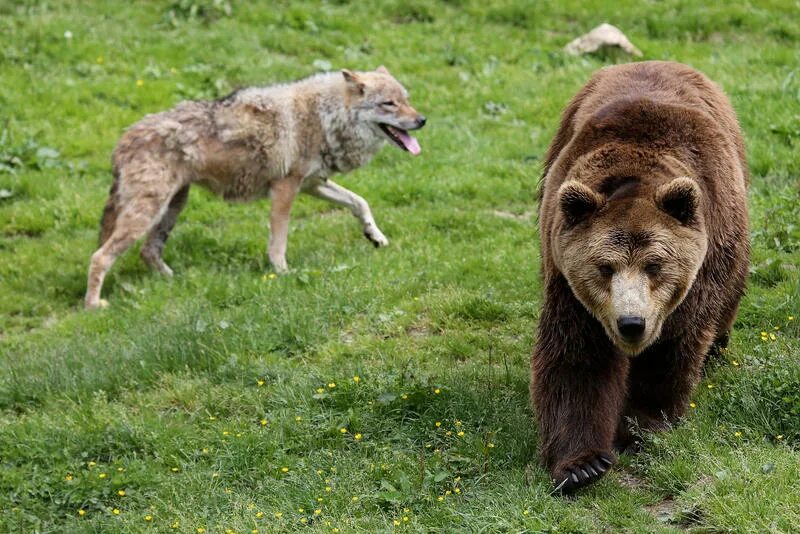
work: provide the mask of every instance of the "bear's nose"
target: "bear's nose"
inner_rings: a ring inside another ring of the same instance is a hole
[[[643,317],[633,316],[622,316],[617,321],[618,329],[623,338],[628,341],[638,341],[644,333],[645,329],[645,320]]]

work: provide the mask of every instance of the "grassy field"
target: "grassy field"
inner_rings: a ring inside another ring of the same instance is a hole
[[[618,532],[789,532],[800,524],[800,12],[794,0],[704,5],[686,0],[534,3],[459,1],[316,2],[7,0],[0,2],[0,532],[391,532]],[[528,362],[541,303],[535,197],[543,156],[564,105],[596,68],[627,58],[614,54],[577,58],[561,52],[567,42],[605,20],[621,27],[648,59],[670,59],[692,64],[720,83],[731,97],[745,132],[751,169],[752,275],[729,349],[711,364],[685,421],[669,432],[648,437],[644,453],[621,459],[621,466],[595,486],[568,500],[551,495],[548,477],[536,464],[536,432],[528,402]],[[405,83],[429,124],[418,136],[424,153],[416,159],[388,145],[372,164],[339,180],[368,199],[391,245],[375,251],[349,213],[306,196],[295,203],[289,245],[290,275],[274,278],[265,256],[269,203],[229,205],[196,188],[167,246],[166,258],[177,274],[171,281],[148,272],[133,249],[117,262],[104,288],[112,307],[96,314],[81,311],[86,272],[110,180],[110,154],[122,130],[143,115],[188,99],[219,97],[237,86],[274,83],[342,67],[371,70],[382,63]]]

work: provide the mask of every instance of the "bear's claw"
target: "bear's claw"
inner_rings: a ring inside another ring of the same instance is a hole
[[[554,479],[555,489],[563,494],[568,494],[595,482],[604,475],[610,466],[615,463],[612,459],[602,454],[598,454],[591,457],[586,461],[566,467],[562,471],[561,475]]]

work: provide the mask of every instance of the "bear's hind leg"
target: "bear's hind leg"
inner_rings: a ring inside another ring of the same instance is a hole
[[[619,425],[615,442],[615,449],[628,451],[635,450],[638,446],[638,430],[650,432],[664,430],[684,414],[694,389],[701,378],[705,356],[711,345],[709,341],[685,334],[678,342],[661,341],[655,344],[638,356],[632,359],[629,374],[629,388],[627,404]]]

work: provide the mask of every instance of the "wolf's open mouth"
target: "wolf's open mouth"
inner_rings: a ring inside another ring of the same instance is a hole
[[[383,123],[379,123],[380,127],[387,136],[390,139],[401,148],[417,156],[421,151],[418,141],[405,130]]]

